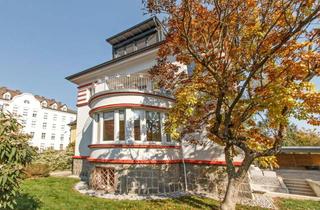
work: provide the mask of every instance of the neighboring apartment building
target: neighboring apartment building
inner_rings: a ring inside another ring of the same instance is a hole
[[[153,17],[118,34],[107,39],[112,46],[113,58],[109,61],[70,76],[66,78],[78,86],[77,115],[77,135],[73,171],[83,179],[89,181],[91,187],[117,193],[130,193],[147,194],[164,193],[180,191],[184,189],[195,190],[213,191],[217,189],[217,185],[212,176],[207,171],[215,170],[224,164],[223,149],[217,145],[206,141],[204,145],[191,145],[174,141],[164,132],[164,123],[167,115],[167,111],[175,101],[169,93],[156,88],[148,72],[156,63],[157,52],[164,39],[164,29],[158,19]],[[187,71],[187,66],[181,66],[181,71]]]
[[[70,129],[68,124],[76,119],[76,112],[68,108],[67,105],[63,104],[52,99],[48,99],[44,97],[28,93],[24,93],[18,90],[12,90],[5,87],[0,87],[0,110],[11,113],[19,119],[19,122],[24,126],[23,130],[32,136],[31,145],[37,147],[41,150],[52,148],[56,150],[61,150],[66,148],[70,141]]]

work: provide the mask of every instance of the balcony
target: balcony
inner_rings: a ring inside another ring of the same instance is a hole
[[[170,92],[157,87],[156,83],[153,82],[149,75],[143,74],[133,74],[129,75],[118,75],[109,77],[105,77],[105,80],[99,82],[95,84],[95,85],[90,91],[90,97],[100,92],[107,92],[128,91],[138,91],[156,94],[159,95],[167,96],[168,97],[172,97],[171,93]]]

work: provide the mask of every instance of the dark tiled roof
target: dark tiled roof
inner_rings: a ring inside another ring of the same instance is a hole
[[[34,95],[35,98],[41,103],[42,101],[46,101],[47,103],[47,107],[44,108],[52,109],[51,106],[56,103],[57,105],[57,110],[62,111],[62,108],[65,106],[67,106],[67,110],[66,112],[72,113],[76,114],[76,111],[69,109],[67,105],[57,101],[54,99],[49,99],[45,97],[37,95]],[[11,94],[11,98],[12,98],[23,93],[22,91],[18,90],[13,90],[6,87],[0,87],[0,98],[3,99],[2,97],[3,95],[4,94],[8,92]],[[6,100],[5,98],[4,100]]]

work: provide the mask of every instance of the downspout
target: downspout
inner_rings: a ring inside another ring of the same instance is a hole
[[[181,151],[182,161],[184,173],[185,190],[187,192],[188,192],[188,188],[187,177],[186,168],[184,156],[183,144],[183,140],[181,138]]]

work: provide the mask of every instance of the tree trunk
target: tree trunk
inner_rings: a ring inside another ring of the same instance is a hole
[[[221,210],[235,210],[237,198],[238,196],[239,183],[240,184],[239,180],[238,180],[233,177],[229,177],[224,199],[221,204]]]

